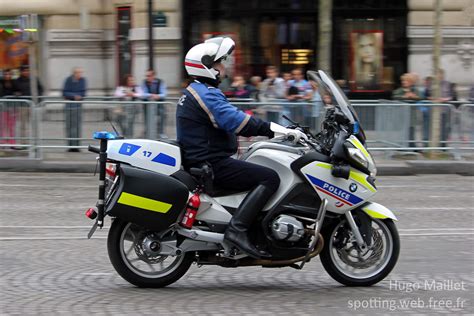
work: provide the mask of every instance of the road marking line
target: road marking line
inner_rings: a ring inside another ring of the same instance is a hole
[[[468,211],[472,211],[474,210],[473,208],[455,207],[409,207],[407,208],[398,208],[401,210],[442,210],[446,211],[453,210]]]
[[[432,231],[430,230],[439,231],[450,231],[452,230],[457,231],[470,230],[474,230],[474,228],[421,228],[417,229],[398,229],[398,231]]]
[[[33,188],[42,187],[40,188],[47,186],[53,187],[70,188],[95,188],[99,186],[97,185],[74,185],[54,184],[39,184],[35,185],[31,184],[8,184],[0,183],[0,187],[35,187]]]
[[[452,189],[452,186],[440,185],[423,185],[419,184],[421,185],[377,185],[378,188],[448,188]]]
[[[470,235],[474,235],[474,232],[461,232],[457,233],[458,232],[454,233],[422,233],[418,234],[414,233],[398,234],[401,236],[452,236],[458,235],[459,236]]]
[[[43,237],[37,236],[39,237],[0,237],[0,241],[25,240],[88,240],[87,236],[81,237]],[[94,236],[90,238],[93,239],[107,239],[107,237],[105,236],[98,236],[94,237]]]
[[[81,275],[94,276],[104,276],[113,275],[113,273],[102,273],[99,272],[95,273],[81,273]]]
[[[12,225],[10,226],[0,226],[0,228],[22,228],[41,229],[89,229],[92,227],[90,226],[16,226]],[[108,229],[108,227],[104,227],[103,229]]]

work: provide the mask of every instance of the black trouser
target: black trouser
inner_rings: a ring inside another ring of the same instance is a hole
[[[251,190],[260,185],[264,186],[273,194],[278,188],[280,183],[280,179],[277,173],[272,169],[259,165],[251,163],[230,158],[227,158],[212,164],[212,167],[214,175],[214,187],[219,188],[233,190],[240,190],[244,191]],[[261,210],[256,210],[257,212]]]
[[[215,186],[226,189],[251,190],[239,206],[233,216],[226,230],[224,237],[227,241],[252,257],[256,258],[265,257],[270,257],[270,254],[255,247],[254,243],[249,238],[248,232],[258,213],[265,205],[278,188],[280,181],[278,174],[273,169],[243,161],[228,158],[212,165],[214,174],[214,182]]]

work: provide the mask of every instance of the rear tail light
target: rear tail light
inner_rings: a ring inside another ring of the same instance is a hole
[[[200,198],[198,193],[194,193],[190,198],[186,207],[186,211],[184,216],[181,222],[181,226],[182,226],[188,229],[191,229],[194,223],[200,204]]]
[[[113,179],[114,177],[115,179],[116,170],[116,166],[113,164],[107,164],[106,170],[106,174]]]
[[[88,218],[93,220],[94,219],[96,218],[98,213],[97,214],[97,209],[96,207],[92,207],[88,209],[85,214]]]

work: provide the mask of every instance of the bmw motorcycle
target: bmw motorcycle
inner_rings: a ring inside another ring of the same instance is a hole
[[[399,236],[394,222],[398,219],[389,209],[370,200],[378,190],[375,183],[376,169],[375,164],[365,145],[365,135],[355,111],[334,80],[322,71],[308,71],[308,78],[318,83],[321,95],[326,103],[326,112],[320,133],[312,135],[309,129],[293,122],[288,128],[301,130],[307,137],[294,137],[299,134],[283,135],[275,128],[275,138],[252,144],[240,159],[276,170],[282,180],[279,188],[260,213],[250,231],[250,237],[257,248],[267,250],[272,258],[253,259],[224,241],[224,233],[233,213],[248,193],[223,191],[212,187],[212,170],[206,166],[185,171],[181,165],[180,146],[175,142],[140,139],[121,139],[109,132],[96,132],[94,136],[100,140],[100,148],[89,146],[89,150],[99,154],[99,198],[95,207],[88,210],[85,215],[96,221],[88,235],[89,239],[98,227],[102,228],[106,215],[112,219],[107,242],[109,258],[116,271],[127,281],[139,287],[164,287],[180,279],[193,264],[227,267],[257,266],[277,268],[288,267],[300,269],[318,254],[325,269],[336,281],[348,286],[370,286],[384,279],[397,263],[400,246]]]

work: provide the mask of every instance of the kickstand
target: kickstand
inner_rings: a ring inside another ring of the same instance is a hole
[[[96,220],[94,224],[90,230],[87,237],[88,237],[89,240],[95,232],[98,226],[98,221]]]

